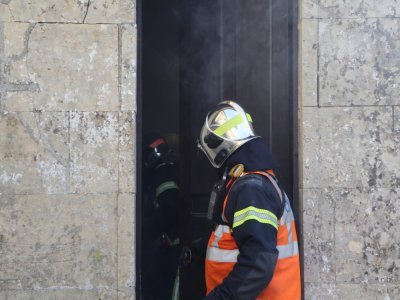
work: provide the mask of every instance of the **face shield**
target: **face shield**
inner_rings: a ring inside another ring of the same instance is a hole
[[[218,104],[217,107],[210,111],[202,128],[198,142],[198,146],[205,154],[214,167],[219,168],[232,153],[245,143],[252,139],[256,138],[252,125],[252,119],[238,104],[232,101],[225,101]]]

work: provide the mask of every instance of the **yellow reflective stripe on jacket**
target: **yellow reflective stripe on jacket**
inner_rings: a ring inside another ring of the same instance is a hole
[[[164,192],[170,189],[179,189],[178,185],[173,181],[168,181],[163,183],[156,188],[156,197],[157,197]]]
[[[234,117],[230,119],[216,129],[214,131],[215,134],[220,136],[224,134],[231,129],[236,126],[242,123],[243,121],[243,119],[241,115],[239,114]]]
[[[250,220],[255,220],[261,223],[268,224],[272,225],[275,229],[278,229],[278,220],[276,216],[276,215],[269,211],[264,209],[260,209],[253,206],[250,206],[246,208],[239,211],[238,211],[234,214],[233,227],[234,228],[241,225],[247,221]]]

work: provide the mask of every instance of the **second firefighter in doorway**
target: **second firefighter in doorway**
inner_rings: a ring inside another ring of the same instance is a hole
[[[144,137],[143,162],[144,186],[143,218],[143,300],[171,300],[175,283],[177,276],[180,251],[179,235],[178,231],[179,227],[179,188],[178,184],[179,172],[179,167],[177,158],[175,153],[162,136],[157,134],[149,134]]]
[[[236,102],[224,101],[209,112],[201,132],[198,145],[205,154],[213,166],[219,170],[222,177],[222,181],[215,185],[210,202],[209,216],[217,223],[208,243],[206,259],[206,272],[207,300],[225,300],[230,299],[241,300],[299,300],[301,296],[299,256],[294,219],[289,200],[275,177],[273,160],[262,138],[254,135],[251,118]]]

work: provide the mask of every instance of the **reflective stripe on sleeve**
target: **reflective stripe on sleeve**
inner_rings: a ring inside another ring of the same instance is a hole
[[[272,225],[275,229],[278,229],[278,221],[276,215],[269,211],[264,209],[260,209],[253,206],[250,206],[246,208],[236,212],[234,215],[233,227],[231,228],[234,228],[241,225],[247,221],[250,220],[255,220],[261,223]]]
[[[168,181],[163,183],[156,188],[156,197],[157,197],[164,192],[171,189],[179,189],[178,185],[173,181]]]
[[[298,242],[296,241],[297,242],[292,242],[285,245],[283,245],[277,246],[277,251],[278,249],[279,253],[278,259],[281,259],[291,257],[299,254],[298,246]]]
[[[230,250],[222,249],[214,247],[208,247],[207,252],[206,259],[211,261],[222,262],[233,262],[233,263],[237,262],[237,257],[239,254],[239,250],[237,249]]]

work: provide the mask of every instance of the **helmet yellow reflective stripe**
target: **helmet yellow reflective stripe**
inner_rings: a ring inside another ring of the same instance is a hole
[[[234,127],[238,126],[239,124],[243,123],[243,120],[242,115],[239,114],[234,117],[230,119],[226,122],[213,131],[214,133],[215,134],[221,136]]]
[[[247,120],[250,122],[253,122],[251,115],[248,113],[246,113]]]

